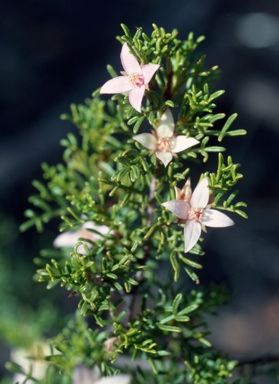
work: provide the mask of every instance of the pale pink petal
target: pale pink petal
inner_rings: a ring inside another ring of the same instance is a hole
[[[99,377],[99,374],[90,370],[84,366],[80,366],[82,365],[75,367],[73,373],[73,380],[72,384],[91,384],[96,382],[97,377]]]
[[[131,377],[130,375],[122,374],[118,374],[120,375],[110,376],[104,377],[99,380],[95,381],[94,384],[127,384],[131,383]]]
[[[107,339],[103,344],[104,346],[106,351],[109,352],[114,351],[119,343],[119,338],[117,337],[111,337]]]
[[[156,154],[157,158],[163,162],[165,167],[167,166],[172,159],[173,157],[172,153],[170,152],[157,151],[155,154]]]
[[[80,254],[84,255],[86,254],[86,250],[84,245],[82,244],[77,247],[77,252]],[[86,243],[84,244],[86,244],[88,248],[92,248],[92,244]]]
[[[81,228],[78,232],[79,237],[84,239],[88,239],[92,241],[94,241],[98,240],[102,238],[102,235],[104,235],[108,234],[110,228],[105,225],[97,225],[93,222],[89,221],[85,223],[84,223]],[[92,229],[98,232],[100,233],[96,233],[89,230]]]
[[[109,227],[105,225],[99,225],[101,226],[95,225],[91,228],[94,229],[99,232],[100,232],[100,234],[104,235],[108,234],[109,230]],[[89,226],[88,228],[90,228]]]
[[[182,197],[182,199],[188,202],[190,202],[192,194],[191,183],[190,177],[189,176],[185,183],[181,191]]]
[[[81,227],[83,229],[96,229],[96,230],[101,227],[97,225],[92,221],[86,221],[88,222],[83,223]]]
[[[142,66],[142,72],[144,79],[144,84],[147,85],[150,81],[153,76],[160,66],[157,64],[147,64]]]
[[[171,147],[172,152],[177,153],[185,150],[199,143],[199,141],[193,138],[186,138],[185,136],[179,135],[181,136],[174,137],[171,141]]]
[[[102,86],[100,90],[100,94],[111,94],[122,93],[127,92],[133,89],[134,87],[130,82],[128,76],[119,76],[109,80]]]
[[[234,225],[234,222],[225,214],[219,211],[212,209],[206,209],[203,214],[202,220],[202,224],[211,227],[225,227]]]
[[[57,236],[53,243],[54,247],[58,248],[65,247],[71,247],[75,246],[79,238],[79,236],[78,231],[66,231]]]
[[[198,222],[190,220],[188,220],[185,225],[184,230],[184,239],[185,247],[184,251],[185,253],[191,250],[198,241],[200,237],[201,233],[201,224]]]
[[[109,231],[109,229],[106,225],[97,226],[93,221],[88,221],[81,226],[78,230],[74,231],[68,231],[64,232],[57,237],[54,241],[53,245],[57,248],[64,247],[74,247],[78,241],[82,238],[83,239],[87,239],[93,241],[100,239],[101,235],[106,235]],[[90,231],[91,228],[101,233],[100,235]],[[81,252],[81,247],[85,248],[81,245],[78,252],[84,253],[84,250]],[[88,243],[88,248],[92,247],[92,244]]]
[[[147,133],[143,133],[135,136],[132,138],[135,140],[145,147],[150,150],[155,151],[157,147],[157,141],[153,134]]]
[[[125,71],[128,75],[135,73],[142,74],[142,70],[139,63],[135,57],[135,56],[130,53],[130,50],[127,44],[128,43],[124,43],[122,47],[121,54],[120,56],[122,65]]]
[[[199,182],[197,186],[193,192],[190,203],[192,207],[201,208],[205,208],[208,203],[209,198],[209,194],[208,181],[206,177]]]
[[[183,195],[183,193],[181,189],[177,187],[174,187],[176,196],[176,200],[180,200],[182,195]]]
[[[181,219],[186,220],[188,217],[188,212],[190,208],[190,204],[182,200],[171,200],[169,201],[162,204],[162,205],[172,212],[175,215]]]
[[[189,202],[191,202],[190,201],[192,194],[190,177],[188,177],[188,178],[184,185],[182,189],[178,188],[179,187],[174,187],[176,196],[177,201],[178,200],[183,200]]]
[[[139,112],[141,112],[141,107],[142,101],[144,94],[145,90],[145,86],[143,84],[143,86],[132,89],[129,93],[129,101],[133,108]]]
[[[156,132],[157,132],[158,139],[159,138],[169,138],[173,136],[174,126],[174,122],[172,114],[170,110],[168,108],[161,117],[159,121],[159,124]]]

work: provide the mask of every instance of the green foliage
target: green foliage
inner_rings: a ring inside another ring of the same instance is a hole
[[[35,283],[31,281],[33,270],[29,264],[20,259],[21,253],[16,261],[13,260],[21,246],[17,244],[18,230],[16,224],[13,219],[5,215],[1,211],[0,216],[0,318],[0,341],[12,347],[28,347],[41,337],[43,330],[48,332],[53,325],[57,320],[57,314],[55,308],[50,302],[44,301],[40,301],[40,298],[33,293]],[[33,304],[30,301],[30,297],[32,293]],[[34,310],[36,305],[38,310]]]
[[[29,350],[36,344],[42,342],[46,335],[55,334],[61,329],[61,323],[66,323],[64,319],[58,317],[58,310],[52,302],[53,296],[45,297],[43,287],[37,287],[34,289],[35,282],[31,280],[34,270],[32,263],[32,259],[28,261],[22,241],[18,234],[17,222],[12,217],[0,212],[0,323],[0,337],[2,357],[2,361],[8,357],[4,355],[10,352],[13,358],[20,351],[25,351],[26,355],[29,355]],[[6,368],[13,373],[19,373],[23,370],[28,375],[27,371],[13,362],[9,362]],[[38,244],[34,238],[29,256],[35,256],[36,251],[43,242]],[[9,377],[3,378],[4,373],[2,367],[0,384],[9,384],[16,383]]]
[[[235,186],[242,175],[238,173],[239,164],[234,164],[229,155],[226,162],[222,153],[226,149],[218,144],[246,132],[242,129],[230,129],[237,114],[228,116],[217,111],[216,101],[225,91],[213,89],[211,84],[218,74],[216,66],[210,69],[204,69],[205,56],[197,53],[197,48],[204,38],[194,39],[192,32],[185,41],[179,39],[177,30],[168,33],[154,25],[150,38],[139,28],[133,37],[126,26],[122,25],[125,34],[117,39],[122,43],[127,42],[131,51],[141,64],[156,63],[161,65],[145,92],[146,101],[140,114],[130,105],[126,94],[118,94],[105,101],[97,89],[84,105],[71,105],[71,113],[61,116],[77,126],[78,132],[70,133],[60,142],[64,148],[63,163],[53,166],[43,165],[44,182],[35,180],[36,193],[29,198],[33,207],[25,212],[27,220],[21,227],[23,231],[34,225],[40,232],[51,219],[61,217],[60,232],[69,231],[78,239],[73,246],[66,246],[59,250],[44,250],[36,260],[38,281],[47,283],[49,289],[59,284],[71,292],[69,296],[78,298],[78,315],[53,341],[53,353],[45,358],[52,369],[60,371],[67,383],[75,367],[81,363],[89,369],[98,367],[103,376],[125,371],[133,373],[133,383],[167,383],[225,384],[236,365],[212,347],[206,338],[210,332],[204,318],[227,300],[227,293],[213,286],[205,290],[197,286],[192,290],[192,282],[199,283],[198,273],[202,266],[201,256],[205,254],[199,241],[190,252],[190,256],[184,254],[183,223],[161,205],[175,198],[175,187],[183,185],[190,174],[190,164],[200,165],[202,171],[196,180],[207,177],[210,185],[211,206],[246,217],[240,207],[246,207],[245,203],[236,201],[237,193]],[[167,107],[175,114],[175,134],[197,139],[201,144],[181,152],[165,167],[152,152],[133,140],[135,133],[151,128],[156,131],[159,120]],[[217,172],[207,172],[204,167],[210,156],[217,161]],[[111,351],[106,350],[105,343],[111,336],[118,339]],[[134,360],[134,366],[119,363],[119,354]],[[90,221],[95,227],[82,232],[78,232]],[[169,270],[169,277],[162,276],[162,264]],[[118,73],[109,65],[108,72],[114,78]],[[100,226],[107,226],[106,234],[99,231]],[[178,287],[182,277],[187,282]],[[82,316],[88,316],[89,326]],[[143,368],[139,362],[148,362]]]
[[[81,362],[89,369],[93,369],[95,365],[100,368],[103,375],[117,374],[121,368],[116,362],[119,354],[130,354],[135,362],[145,361],[150,363],[151,367],[146,369],[148,373],[152,369],[158,378],[158,383],[162,383],[165,376],[170,383],[177,381],[177,366],[181,367],[180,380],[176,382],[199,383],[198,378],[202,369],[206,368],[205,384],[213,376],[220,377],[219,383],[226,382],[220,379],[228,377],[236,362],[230,362],[212,349],[210,344],[205,338],[209,331],[206,323],[198,320],[204,312],[209,313],[215,310],[216,303],[225,303],[227,296],[223,289],[212,288],[209,294],[203,291],[197,292],[193,290],[187,294],[172,292],[172,297],[167,297],[165,291],[170,282],[162,284],[158,282],[159,290],[156,294],[149,296],[148,291],[148,286],[142,287],[147,291],[140,293],[144,296],[142,312],[123,324],[124,312],[113,315],[111,321],[106,320],[107,330],[90,329],[82,317],[78,312],[75,320],[71,320],[65,329],[52,342],[54,350],[52,355],[46,356],[46,360],[55,366],[59,366],[65,374],[70,375],[72,370]],[[113,335],[119,340],[114,350],[107,351],[105,347],[105,341]],[[146,373],[137,370],[129,369],[138,378],[134,383],[142,383]],[[154,301],[154,308],[150,311],[148,300]],[[112,335],[109,324],[116,327]],[[153,327],[153,341],[150,337],[150,331]],[[197,341],[202,345],[194,347]]]

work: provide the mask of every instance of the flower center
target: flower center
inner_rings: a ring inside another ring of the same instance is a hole
[[[160,138],[157,142],[157,149],[161,152],[169,151],[171,147],[170,139],[168,138]]]
[[[191,208],[188,214],[189,221],[190,220],[198,222],[202,222],[201,221],[203,214],[204,210],[201,208]]]
[[[129,80],[132,85],[136,87],[142,87],[140,86],[144,85],[144,79],[142,74],[134,73],[129,75]]]

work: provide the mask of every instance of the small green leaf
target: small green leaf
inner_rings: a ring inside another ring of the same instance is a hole
[[[178,308],[183,299],[183,297],[182,293],[180,293],[174,298],[173,303],[172,311],[173,309],[173,314],[176,314],[178,312]]]
[[[181,333],[182,332],[181,328],[174,326],[167,325],[163,324],[158,324],[158,326],[161,330],[169,332]]]
[[[221,142],[224,137],[226,134],[226,133],[236,118],[237,118],[238,114],[236,113],[233,114],[228,118],[221,131],[218,137],[218,141]]]
[[[133,133],[136,134],[137,134],[138,131],[141,125],[145,119],[145,116],[141,116],[140,118],[137,118],[137,122],[135,124],[133,128]]]
[[[25,375],[26,373],[24,369],[18,364],[14,362],[6,362],[5,365],[6,369],[11,372],[20,374],[24,374]]]

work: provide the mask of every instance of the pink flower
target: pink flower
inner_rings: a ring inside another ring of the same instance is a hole
[[[116,349],[116,345],[120,344],[119,343],[119,341],[118,337],[111,337],[109,338],[104,342],[104,346],[107,352],[110,352],[115,350]]]
[[[189,202],[184,200],[172,200],[161,204],[168,209],[179,218],[186,221],[184,228],[184,237],[185,247],[184,252],[187,252],[192,249],[199,239],[201,235],[202,230],[206,232],[206,226],[211,227],[225,227],[233,225],[234,223],[228,216],[214,209],[210,209],[208,206],[209,196],[208,180],[204,177],[199,183],[193,192]]]
[[[81,238],[90,240],[92,242],[93,242],[101,238],[102,235],[106,235],[109,231],[108,227],[104,225],[98,226],[93,221],[88,221],[81,226],[78,230],[74,231],[68,231],[64,232],[56,237],[53,244],[55,248],[68,247],[74,247]],[[85,250],[84,246],[80,245],[79,248],[79,252],[84,254]],[[95,233],[87,229],[93,229],[101,234]],[[92,244],[89,242],[87,244],[88,248],[92,248]]]
[[[153,132],[153,134],[148,133],[144,133],[134,136],[133,139],[152,151],[164,164],[165,168],[177,153],[185,150],[199,143],[199,141],[193,138],[186,138],[186,136],[174,136],[174,126],[175,128],[173,117],[171,112],[168,108],[161,117],[156,131]]]
[[[101,88],[100,93],[103,94],[114,94],[127,92],[129,96],[129,101],[133,108],[139,112],[141,112],[141,108],[142,100],[144,95],[145,89],[148,89],[148,85],[152,77],[159,67],[159,64],[148,64],[141,66],[134,56],[130,52],[127,43],[124,43],[122,47],[120,58],[121,58],[121,62],[125,72],[121,72],[124,76],[119,76],[112,79],[106,82]]]
[[[177,187],[175,187],[176,200],[183,200],[189,203],[192,195],[192,192],[190,178],[188,178],[183,188],[181,189]]]

